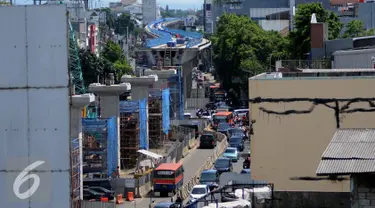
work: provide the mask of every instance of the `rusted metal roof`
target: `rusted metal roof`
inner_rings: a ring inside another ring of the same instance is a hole
[[[375,172],[375,129],[338,129],[332,139],[328,146],[322,155],[322,158],[318,167],[317,171],[317,175],[343,174],[358,173],[362,173]]]

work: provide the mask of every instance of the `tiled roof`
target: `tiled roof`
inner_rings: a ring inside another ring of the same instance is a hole
[[[330,143],[322,155],[322,160],[321,160],[317,170],[317,175],[343,174],[375,172],[375,129],[338,129],[332,139]]]

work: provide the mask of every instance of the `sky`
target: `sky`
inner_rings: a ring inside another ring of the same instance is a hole
[[[205,0],[158,0],[156,1],[160,4],[159,5],[165,8],[166,5],[168,5],[170,9],[198,9],[202,8],[203,2]],[[31,0],[15,0],[16,2],[16,4],[32,4],[33,1]],[[104,6],[109,4],[109,2],[116,2],[120,0],[100,0],[100,2],[102,2],[103,7]],[[94,0],[94,1],[98,2],[99,0]]]
[[[199,9],[201,8],[203,4],[203,0],[157,0],[160,5],[160,6],[165,7],[165,5],[168,5],[170,9],[190,9]]]

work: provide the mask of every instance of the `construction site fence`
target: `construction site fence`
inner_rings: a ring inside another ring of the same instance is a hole
[[[133,101],[120,101],[119,107],[121,113],[127,113],[131,114],[138,113],[139,119],[139,140],[140,138],[139,144],[139,148],[142,149],[148,149],[147,134],[147,108],[148,104],[146,99],[141,99],[143,100]]]
[[[80,175],[82,174],[80,168],[81,160],[80,155],[79,142],[78,138],[74,138],[76,139],[72,139],[71,144],[71,167],[72,171],[71,178],[72,200],[79,198],[80,194]]]
[[[80,206],[81,204],[80,208],[116,208],[116,203],[114,202],[102,202],[98,201],[92,202],[84,200],[80,201]]]
[[[190,141],[195,140],[194,136],[195,132],[194,130],[187,128],[171,126],[172,131],[174,131],[178,133],[179,134],[174,135],[174,136],[176,140],[173,144],[173,145],[168,148],[167,153],[161,160],[159,164],[164,163],[174,163],[179,162],[185,155],[186,157],[187,152],[186,150],[193,148],[196,142],[192,142]],[[145,175],[137,179],[136,180],[136,187],[142,186],[152,181],[152,173]]]
[[[189,196],[191,191],[195,185],[199,184],[199,178],[203,170],[212,168],[213,165],[217,158],[221,157],[220,156],[228,146],[227,139],[227,138],[224,134],[216,132],[210,131],[208,132],[213,133],[218,142],[218,145],[214,148],[214,152],[211,156],[207,158],[204,164],[199,168],[194,176],[186,183],[183,186],[179,191],[180,195],[184,200],[188,199]]]
[[[102,166],[93,168],[88,166],[84,166],[84,173],[93,172],[98,172],[107,173],[108,176],[111,176],[113,172],[115,172],[118,165],[117,162],[118,155],[117,128],[117,121],[116,117],[110,117],[112,118],[100,119],[96,118],[92,119],[86,118],[82,119],[83,139],[83,155],[96,154],[102,154]],[[83,158],[84,163],[87,158]]]
[[[208,98],[186,98],[185,101],[185,109],[204,109],[206,106],[210,101],[210,99]]]

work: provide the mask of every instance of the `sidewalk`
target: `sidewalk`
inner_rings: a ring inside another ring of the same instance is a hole
[[[184,173],[184,184],[188,182],[196,173],[198,169],[202,167],[208,157],[212,156],[214,150],[210,149],[192,149],[188,155],[182,160],[185,172]],[[125,202],[125,203],[121,205],[117,205],[118,208],[148,208],[150,203],[150,197],[144,197],[146,198],[141,198],[137,199],[133,202]],[[171,197],[157,197],[155,198],[151,198],[152,202],[153,200],[155,205],[159,202],[167,202],[171,201]]]

